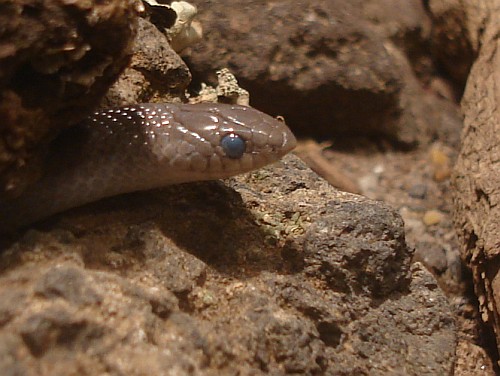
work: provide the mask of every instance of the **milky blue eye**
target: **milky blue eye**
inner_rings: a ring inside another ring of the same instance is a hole
[[[244,140],[240,136],[233,134],[229,134],[224,136],[221,140],[220,145],[226,155],[230,158],[237,159],[242,157],[246,149],[246,145]]]

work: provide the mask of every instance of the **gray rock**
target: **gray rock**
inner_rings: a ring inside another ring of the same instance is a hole
[[[408,192],[409,196],[413,198],[420,199],[425,199],[427,195],[428,187],[424,184],[415,184],[410,187],[410,188]]]

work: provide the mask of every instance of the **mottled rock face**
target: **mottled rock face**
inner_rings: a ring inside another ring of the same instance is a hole
[[[22,167],[32,167],[33,150],[59,130],[80,120],[93,109],[127,63],[131,53],[131,43],[135,34],[136,16],[135,3],[131,0],[92,1],[82,0],[64,2],[47,0],[42,2],[6,0],[0,6],[0,115],[1,121],[0,128],[0,194],[13,194],[23,189],[26,184],[36,176],[31,170],[25,171]]]
[[[450,307],[432,276],[418,265],[411,266],[412,253],[405,246],[401,218],[384,204],[334,190],[292,155],[282,163],[229,181],[177,186],[162,190],[113,199],[76,210],[48,221],[4,246],[0,259],[0,367],[7,372],[50,369],[52,374],[67,374],[68,369],[95,375],[105,369],[111,374],[161,374],[165,368],[178,370],[177,374],[281,374],[282,370],[309,375],[318,373],[371,374],[403,373],[410,368],[417,374],[449,374],[454,363],[455,330]]]
[[[129,65],[111,87],[102,103],[102,107],[115,107],[132,104],[163,101],[168,102],[185,96],[185,91],[191,79],[191,75],[186,65],[179,56],[173,51],[165,34],[161,32],[158,28],[146,19],[139,18],[137,35],[133,45],[133,56]]]
[[[416,0],[352,1],[333,0],[327,1],[274,2],[222,1],[205,0],[197,3],[205,31],[205,40],[185,53],[195,79],[202,81],[210,80],[215,70],[221,67],[230,67],[245,88],[252,93],[252,106],[283,115],[299,134],[327,137],[334,135],[361,135],[384,137],[406,146],[425,144],[439,135],[453,136],[461,125],[461,120],[454,105],[429,91],[435,73],[429,51],[430,21],[421,2]],[[451,142],[458,143],[456,136]]]

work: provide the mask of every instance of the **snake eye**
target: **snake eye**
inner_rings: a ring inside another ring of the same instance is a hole
[[[232,134],[225,135],[221,140],[220,145],[225,153],[229,158],[236,159],[241,158],[245,152],[246,148],[245,142],[240,136],[230,133]]]

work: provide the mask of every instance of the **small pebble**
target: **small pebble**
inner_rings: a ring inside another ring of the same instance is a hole
[[[378,175],[382,174],[385,170],[385,168],[383,164],[377,164],[373,169],[373,173],[377,174]]]
[[[433,175],[435,181],[440,182],[447,180],[450,177],[452,169],[451,168],[451,163],[450,159],[446,153],[438,146],[433,146],[430,150],[430,160],[434,170]]]
[[[444,219],[444,214],[441,212],[437,210],[430,210],[425,213],[423,217],[423,221],[426,226],[430,226],[438,224]]]
[[[424,184],[415,184],[409,189],[409,193],[410,197],[418,199],[423,199],[426,197],[427,193],[427,186]]]

